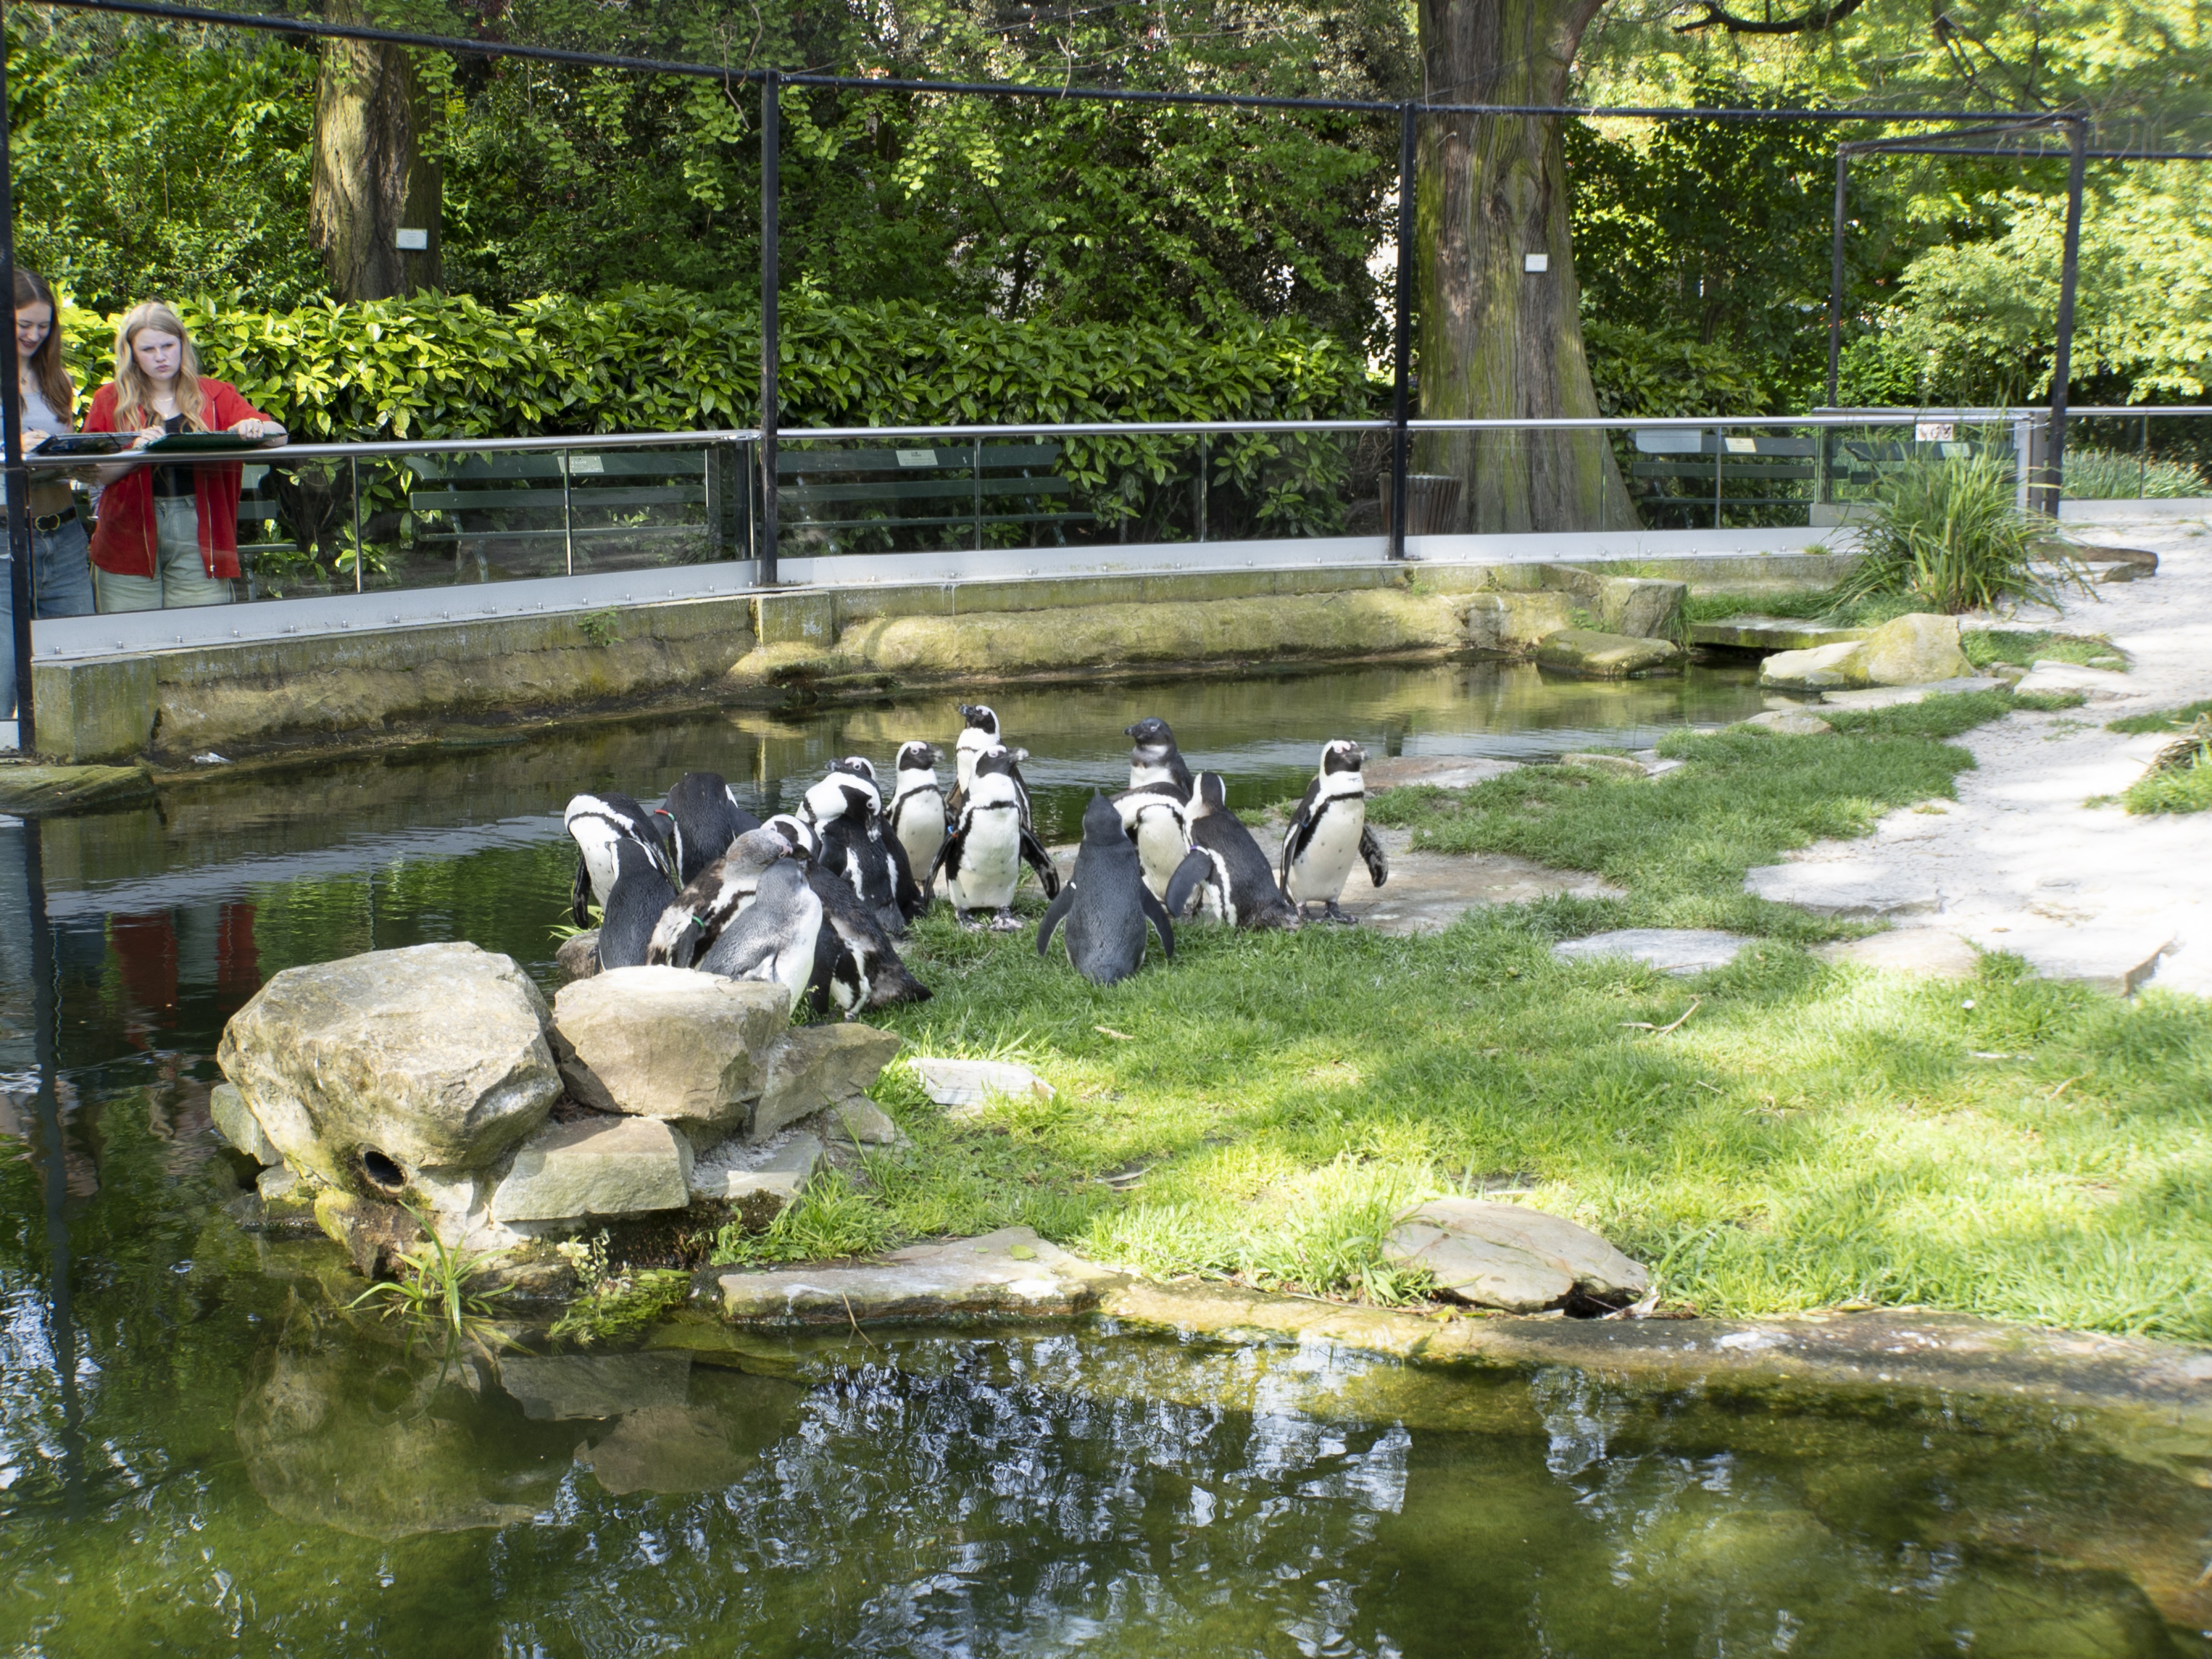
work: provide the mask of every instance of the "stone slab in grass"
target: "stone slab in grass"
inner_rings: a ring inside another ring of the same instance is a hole
[[[1590,1230],[1539,1210],[1455,1196],[1431,1200],[1401,1217],[1383,1245],[1384,1258],[1391,1266],[1427,1269],[1446,1292],[1464,1302],[1517,1312],[1531,1312],[1559,1305],[1577,1291],[1594,1297],[1626,1304],[1640,1297],[1650,1287],[1648,1271]]]
[[[1446,854],[1410,850],[1412,831],[1385,829],[1378,832],[1389,861],[1389,880],[1381,890],[1372,887],[1364,868],[1356,866],[1340,902],[1359,925],[1395,937],[1442,932],[1468,912],[1492,905],[1528,903],[1562,893],[1583,897],[1621,898],[1626,894],[1592,872],[1553,868],[1516,855],[1500,854]]]
[[[1649,769],[1643,763],[1628,756],[1589,751],[1577,751],[1561,755],[1560,764],[1631,780],[1642,781],[1650,776]]]
[[[519,1149],[512,1169],[493,1193],[491,1217],[501,1224],[639,1213],[684,1207],[690,1200],[688,1178],[691,1158],[689,1143],[667,1123],[657,1119],[606,1115],[547,1124]]]
[[[2135,688],[2125,673],[2053,659],[2037,659],[2014,689],[2021,694],[2060,694],[2080,691],[2089,702],[2108,702],[2135,695]]]
[[[1755,867],[1747,872],[1744,889],[1753,896],[1775,902],[1790,904],[1818,915],[1850,920],[1874,920],[1904,915],[1932,914],[1942,908],[1942,896],[1932,876],[1905,870],[1890,870],[1852,861],[1826,862],[1814,861]]]
[[[790,1267],[721,1273],[714,1280],[725,1318],[738,1323],[763,1326],[846,1325],[849,1322],[935,1322],[978,1316],[1053,1317],[1081,1315],[1121,1276],[1042,1239],[1029,1227],[1012,1227],[981,1237],[908,1247],[876,1263]]]
[[[1858,939],[1839,941],[1816,947],[1813,954],[1828,961],[1930,978],[1961,980],[1977,977],[1981,956],[1964,938],[1940,928],[1917,927],[1893,929]]]
[[[1775,735],[1820,735],[1832,733],[1834,728],[1829,722],[1806,710],[1796,708],[1769,710],[1736,723],[1737,727],[1761,730]]]
[[[2176,945],[2177,937],[2170,927],[2118,924],[2015,928],[2002,933],[1980,928],[1969,935],[1986,950],[2012,954],[2023,958],[2040,978],[2080,985],[2119,996],[2130,994],[2154,978],[2161,958]]]
[[[1457,790],[1518,769],[1518,763],[1481,757],[1461,756],[1397,756],[1370,760],[1362,769],[1370,793],[1412,784]]]
[[[1721,931],[1645,928],[1615,930],[1557,944],[1552,948],[1554,957],[1571,961],[1613,957],[1627,958],[1669,973],[1686,975],[1728,966],[1743,947],[1753,942],[1750,938]]]
[[[1684,653],[1669,641],[1570,629],[1551,635],[1540,642],[1535,655],[1539,666],[1584,678],[1623,678],[1679,668]]]
[[[1687,631],[1691,644],[1778,652],[1808,649],[1827,644],[1846,643],[1866,638],[1873,629],[1834,626],[1803,619],[1747,615],[1691,624]]]
[[[1018,1098],[1027,1095],[1048,1099],[1053,1092],[1050,1084],[1030,1068],[1012,1062],[916,1057],[908,1062],[927,1096],[936,1103],[950,1108],[956,1117],[988,1104],[994,1098]]]
[[[1869,710],[1916,704],[1935,696],[1960,695],[1998,689],[2005,683],[1993,675],[1972,675],[1951,678],[1923,684],[1823,691],[1821,701],[1824,705],[1844,709]]]

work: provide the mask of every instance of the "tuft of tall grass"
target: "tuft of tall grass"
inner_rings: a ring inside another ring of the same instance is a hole
[[[2161,750],[2149,771],[2126,791],[2121,798],[2129,813],[2139,815],[2193,813],[2212,809],[2212,714],[2200,714],[2181,738]]]
[[[2144,460],[2139,456],[2115,451],[2069,448],[2064,458],[2063,495],[2069,499],[2089,500],[2172,499],[2197,497],[2211,492],[2199,470],[2185,463],[2158,459]]]
[[[2048,530],[2019,507],[2014,471],[2003,459],[1987,454],[1911,463],[1888,477],[1862,537],[1863,560],[1836,592],[1844,606],[1884,595],[1899,595],[1950,615],[2024,603],[2055,605],[2063,588],[2081,583],[2070,563],[2057,562],[2055,578],[2037,567],[2038,545]]]

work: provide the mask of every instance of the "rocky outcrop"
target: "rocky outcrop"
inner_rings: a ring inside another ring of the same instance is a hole
[[[1680,648],[1668,640],[1635,637],[1580,629],[1569,629],[1549,635],[1537,647],[1536,659],[1540,666],[1585,678],[1626,678],[1680,667],[1684,658]]]
[[[1586,1228],[1545,1212],[1513,1205],[1448,1197],[1432,1200],[1402,1216],[1384,1245],[1384,1258],[1394,1267],[1426,1269],[1447,1294],[1474,1304],[1530,1313],[1563,1304],[1574,1294],[1626,1306],[1650,1289],[1648,1271]]]
[[[605,971],[563,987],[554,1000],[553,1048],[572,1097],[595,1109],[663,1120],[680,1126],[702,1146],[745,1124],[767,1081],[768,1060],[789,1025],[790,1000],[783,987],[666,966],[635,966]]]
[[[764,1059],[763,1090],[753,1109],[747,1138],[756,1141],[766,1139],[794,1122],[829,1108],[859,1101],[896,1052],[902,1040],[896,1034],[854,1023],[796,1028],[784,1032],[769,1048]]]
[[[1957,619],[1928,613],[1915,613],[1893,619],[1859,640],[1838,641],[1771,655],[1761,665],[1760,684],[1779,690],[1817,690],[1917,685],[1972,676],[1972,669],[1960,648]]]
[[[227,1083],[216,1085],[210,1094],[210,1112],[217,1129],[232,1146],[265,1167],[280,1164],[283,1156],[246,1105],[241,1091],[234,1085]]]
[[[880,1265],[726,1272],[716,1279],[725,1317],[735,1322],[773,1326],[846,1323],[857,1321],[937,1321],[960,1316],[1051,1317],[1085,1312],[1119,1276],[1043,1240],[1028,1227],[1012,1227],[977,1237],[911,1247],[890,1254]]]
[[[437,944],[360,956],[279,972],[228,1024],[216,1060],[273,1146],[290,1167],[362,1197],[392,1198],[407,1190],[416,1170],[424,1166],[483,1167],[534,1131],[562,1089],[546,1035],[549,1011],[536,988],[511,959],[466,944]]]
[[[1465,641],[1470,648],[1492,654],[1526,658],[1545,638],[1574,626],[1573,605],[1570,596],[1561,592],[1505,591],[1477,592],[1466,605]]]
[[[501,1224],[641,1213],[684,1207],[690,1201],[690,1147],[667,1123],[644,1118],[604,1116],[546,1125],[520,1147],[509,1170],[491,1193],[490,1218]]]

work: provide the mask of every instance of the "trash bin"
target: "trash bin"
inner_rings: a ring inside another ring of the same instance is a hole
[[[1451,475],[1410,474],[1407,477],[1407,534],[1413,536],[1449,533],[1455,528],[1456,509],[1462,489],[1462,479]],[[1379,485],[1383,532],[1388,535],[1391,527],[1391,483],[1386,473]]]

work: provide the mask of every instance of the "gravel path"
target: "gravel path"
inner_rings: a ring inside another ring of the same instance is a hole
[[[2062,619],[2020,624],[2108,635],[2132,662],[2118,697],[2100,690],[2085,708],[2054,714],[2016,713],[1959,738],[1978,764],[1958,778],[1958,801],[1893,812],[1865,840],[1815,844],[1784,865],[1752,872],[1749,886],[1767,896],[1845,914],[1886,915],[1899,930],[1928,930],[1931,957],[1953,937],[2025,957],[2040,974],[2127,989],[2140,984],[2212,995],[2212,815],[2131,817],[2118,805],[2088,808],[2090,798],[2117,795],[2139,776],[2168,736],[2122,736],[2103,729],[2115,717],[2212,697],[2212,536],[2200,521],[2079,526],[2082,539],[2156,550],[2161,566],[2155,579],[2101,587],[2069,600]],[[1891,936],[1885,945],[1893,959],[1916,942]]]

